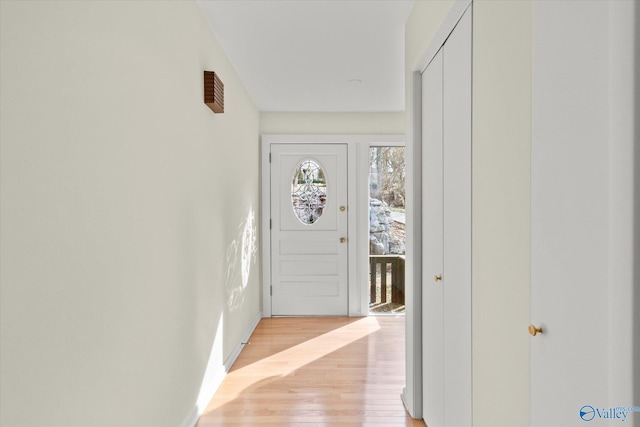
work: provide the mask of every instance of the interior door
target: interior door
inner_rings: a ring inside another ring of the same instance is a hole
[[[271,144],[271,265],[272,279],[271,288],[272,316],[305,316],[348,315],[347,184],[347,148],[345,144]]]
[[[471,10],[468,9],[432,61],[422,75],[422,125],[423,157],[422,161],[423,261],[423,417],[430,427],[450,426],[455,427],[472,426],[471,322]]]
[[[627,404],[609,400],[609,391],[613,390],[609,366],[618,356],[611,350],[610,337],[616,332],[609,324],[609,307],[618,310],[617,304],[611,302],[609,271],[609,196],[608,87],[608,2],[579,2],[534,2],[534,44],[532,123],[531,281],[531,336],[530,411],[531,427],[556,426],[581,426],[590,421],[603,426],[607,421],[595,411]],[[629,300],[627,294],[614,295],[615,301]]]
[[[471,191],[472,187],[471,134],[472,32],[471,8],[462,17],[444,45],[444,55],[443,128],[444,132],[443,157],[444,172],[443,177],[443,275],[444,345],[444,376],[445,380],[444,397],[445,404],[444,415],[445,426],[462,427],[472,425],[472,392],[471,265]]]
[[[424,275],[423,284],[423,314],[422,319],[423,341],[423,418],[429,426],[444,426],[444,362],[443,335],[444,331],[443,304],[444,292],[442,280],[443,264],[443,91],[443,50],[441,49],[424,72],[422,78],[422,134],[423,148],[422,152],[423,184],[423,241],[422,262]]]

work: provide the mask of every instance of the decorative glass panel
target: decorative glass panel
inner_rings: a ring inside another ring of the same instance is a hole
[[[326,203],[327,193],[327,187],[325,174],[321,167],[315,161],[308,159],[301,162],[297,167],[293,175],[292,186],[292,204],[295,215],[303,224],[314,224],[321,216]]]

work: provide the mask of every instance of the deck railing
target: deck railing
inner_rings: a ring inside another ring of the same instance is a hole
[[[405,259],[404,255],[374,255],[370,257],[370,303],[385,303],[390,302],[395,303],[404,304],[405,298],[404,294],[405,288]],[[391,301],[388,301],[388,286],[391,286]],[[378,282],[380,285],[380,292],[378,296]]]

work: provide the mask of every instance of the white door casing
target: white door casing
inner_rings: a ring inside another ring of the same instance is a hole
[[[262,135],[261,140],[261,237],[262,312],[265,317],[272,317],[271,284],[272,277],[271,266],[271,247],[272,249],[270,222],[271,204],[271,171],[270,154],[271,146],[275,144],[293,145],[337,144],[347,145],[348,177],[347,181],[348,202],[347,206],[348,226],[348,258],[350,264],[348,270],[348,316],[360,316],[368,314],[369,300],[369,228],[368,223],[369,213],[368,209],[369,187],[368,179],[369,169],[369,152],[371,146],[405,146],[405,135],[369,135],[365,134],[335,135],[274,135]]]
[[[276,316],[315,315],[348,315],[348,275],[347,148],[345,144],[271,144],[271,313]],[[303,223],[295,214],[292,203],[292,183],[295,171],[303,160],[312,160],[324,170],[327,184],[325,206],[318,220],[310,224]]]

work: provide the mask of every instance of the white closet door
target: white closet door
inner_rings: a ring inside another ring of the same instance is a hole
[[[423,261],[423,416],[429,427],[451,426],[458,427],[472,426],[471,350],[471,70],[471,10],[468,9],[446,42],[423,73],[422,80],[422,123],[423,157],[422,161]]]
[[[596,409],[627,405],[632,400],[613,401],[609,399],[609,389],[614,390],[607,364],[617,361],[617,355],[611,351],[609,339],[614,332],[608,323],[609,307],[615,312],[620,308],[608,301],[611,296],[609,277],[609,184],[610,174],[608,157],[611,144],[608,140],[609,64],[606,57],[609,47],[608,12],[618,2],[534,2],[534,42],[532,134],[531,265],[531,323],[543,332],[531,338],[530,427],[562,426],[605,425],[609,420],[600,417]],[[616,301],[627,301],[631,295],[615,294]],[[624,424],[618,418],[615,425],[632,425],[628,419]]]
[[[422,210],[423,220],[423,292],[422,299],[423,315],[422,319],[423,341],[423,416],[428,426],[444,426],[443,327],[443,285],[441,279],[443,272],[443,110],[443,54],[441,49],[422,75],[422,130],[423,206]]]
[[[444,393],[445,407],[444,420],[446,426],[464,427],[472,425],[471,318],[471,83],[472,78],[471,69],[472,51],[471,40],[471,10],[466,11],[444,46],[444,95],[443,99],[444,117],[444,147],[443,151],[444,165],[444,265],[443,278],[444,300],[444,373],[445,382]]]

